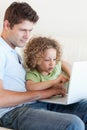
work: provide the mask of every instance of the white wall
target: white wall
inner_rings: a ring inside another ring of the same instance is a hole
[[[40,19],[34,31],[41,34],[58,35],[58,36],[62,35],[67,36],[79,36],[83,37],[87,35],[87,0],[15,0],[17,1],[25,1],[29,3],[38,13],[40,17]],[[4,1],[0,1],[0,30],[1,32],[2,21],[3,15],[5,10],[10,3],[14,1],[14,0],[2,0]]]
[[[39,21],[36,25],[32,33],[32,35],[42,35],[54,37],[60,41],[63,47],[64,52],[63,55],[64,58],[70,60],[68,61],[72,62],[76,60],[87,60],[87,51],[86,53],[87,47],[87,26],[87,0],[15,0],[17,1],[24,1],[30,3],[30,4],[38,13],[40,17]],[[2,24],[4,12],[8,5],[14,1],[14,0],[2,0],[4,1],[0,1],[0,7],[1,5],[0,12],[0,33],[2,29]]]

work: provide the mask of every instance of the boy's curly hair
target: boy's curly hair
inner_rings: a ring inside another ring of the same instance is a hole
[[[61,47],[58,41],[55,40],[51,38],[43,37],[34,37],[36,38],[31,38],[26,46],[24,50],[24,63],[26,68],[30,70],[35,69],[37,66],[38,61],[42,58],[43,55],[45,50],[50,48],[54,48],[57,52],[56,61],[57,64],[59,60],[60,60],[62,52]]]

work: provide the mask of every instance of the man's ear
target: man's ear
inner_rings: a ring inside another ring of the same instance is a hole
[[[5,20],[4,23],[4,25],[3,25],[5,29],[6,29],[10,28],[10,24],[8,20]]]

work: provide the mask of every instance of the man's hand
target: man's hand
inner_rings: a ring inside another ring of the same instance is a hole
[[[58,95],[65,96],[66,94],[66,89],[64,87],[58,88],[54,87],[53,89],[53,87],[42,91],[41,91],[40,95],[41,94],[40,98],[41,97],[40,99],[44,99],[49,98],[53,96]]]

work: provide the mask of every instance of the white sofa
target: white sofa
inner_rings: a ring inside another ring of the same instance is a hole
[[[72,37],[74,36],[70,37],[72,36],[68,37],[70,36],[64,36],[66,37],[62,36],[57,37],[59,36],[50,36],[52,37],[59,41],[61,45],[63,52],[62,59],[70,63],[71,64],[75,61],[87,61],[87,38],[77,37]],[[18,48],[16,48],[20,55],[21,54],[23,54],[21,52],[22,50]]]
[[[9,129],[1,127],[0,127],[0,130],[11,130],[13,129]]]
[[[77,37],[55,37],[61,44],[63,51],[63,60],[65,60],[72,64],[74,61],[87,61],[87,38]]]

